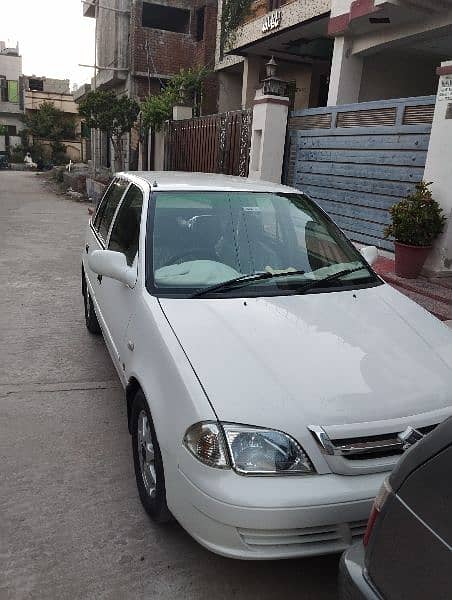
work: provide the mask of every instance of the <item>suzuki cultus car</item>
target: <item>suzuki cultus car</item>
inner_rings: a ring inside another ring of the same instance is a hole
[[[374,496],[404,448],[398,436],[408,428],[431,428],[452,414],[452,332],[438,320],[385,283],[371,270],[376,248],[364,248],[360,253],[326,214],[304,193],[284,186],[232,177],[189,173],[121,173],[114,178],[88,225],[82,260],[82,288],[87,328],[94,333],[101,331],[125,390],[138,491],[146,511],[159,522],[173,516],[194,538],[212,551],[231,557],[254,559],[282,558],[340,552],[363,536]]]

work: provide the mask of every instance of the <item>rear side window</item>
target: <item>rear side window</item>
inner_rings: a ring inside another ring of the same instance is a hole
[[[125,254],[128,266],[131,266],[134,260],[138,250],[139,236],[143,198],[143,193],[138,187],[132,184],[128,190],[117,214],[111,233],[108,249]]]
[[[93,224],[94,227],[104,241],[106,241],[112,220],[119,203],[129,182],[122,179],[115,179],[107,191],[101,203]]]

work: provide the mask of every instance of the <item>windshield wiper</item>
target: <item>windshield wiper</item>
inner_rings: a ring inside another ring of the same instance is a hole
[[[366,269],[365,265],[356,268],[350,269],[345,269],[332,274],[324,278],[320,279],[315,279],[308,282],[300,288],[299,292],[304,293],[312,289],[317,287],[321,287],[325,282],[332,281],[361,270]]]
[[[295,275],[304,275],[305,271],[297,270],[299,271],[293,271],[273,273],[267,271],[248,274],[216,284],[207,287],[197,291],[190,297],[195,298],[214,292],[226,291],[256,281],[281,277],[289,277]]]

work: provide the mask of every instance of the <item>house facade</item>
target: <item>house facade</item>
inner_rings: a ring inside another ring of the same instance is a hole
[[[219,101],[220,111],[251,107],[255,92],[265,75],[265,64],[273,55],[278,63],[278,75],[290,83],[291,107],[297,109],[320,106],[327,102],[329,78],[334,42],[328,35],[328,27],[332,0],[253,0],[250,5],[249,14],[231,37],[222,44],[222,18],[218,21],[217,39],[216,68],[219,74],[220,90]],[[236,0],[219,0],[219,15],[223,10],[223,3],[232,2]]]
[[[92,89],[112,90],[118,95],[126,95],[139,101],[144,100],[147,96],[159,93],[169,79],[183,68],[207,67],[213,70],[215,57],[217,10],[217,0],[157,0],[150,2],[142,0],[94,0],[83,4],[84,15],[96,19],[96,74],[91,84]],[[215,74],[207,80],[201,108],[203,114],[209,114],[217,111],[217,79]],[[97,145],[93,153],[93,159],[101,166],[108,167],[112,164],[111,149],[104,134],[93,136]],[[126,161],[128,168],[137,168],[138,163],[146,165],[148,157],[138,161],[139,135],[136,130],[130,136]]]
[[[5,152],[9,147],[20,143],[19,132],[23,127],[22,118],[24,110],[23,107],[23,97],[21,91],[22,63],[22,58],[19,51],[19,46],[12,48],[7,47],[3,41],[0,41],[0,124],[4,133],[0,138],[0,152]]]
[[[438,82],[436,70],[440,63],[452,57],[452,0],[433,1],[429,0],[333,0],[328,27],[328,34],[334,38],[334,43],[328,101],[329,105],[431,95],[436,94]]]
[[[66,147],[66,153],[69,159],[75,162],[78,162],[85,159],[86,151],[81,139],[81,120],[78,114],[78,107],[74,99],[74,96],[70,89],[70,83],[68,79],[56,79],[43,76],[29,75],[24,75],[22,78],[23,103],[25,114],[33,112],[39,109],[44,102],[53,104],[55,108],[74,118],[75,124],[74,137],[70,139],[62,140],[62,142]],[[51,143],[44,142],[44,146]]]
[[[221,48],[221,17],[218,22],[216,63],[220,84],[219,110],[228,110],[251,106],[256,91],[265,75],[264,65],[272,55],[278,63],[278,75],[290,83],[291,107],[296,110],[332,105],[435,94],[437,83],[436,69],[440,62],[452,58],[452,0],[305,0],[254,0],[251,4],[249,14],[238,27],[229,46]],[[235,2],[235,0],[219,0],[219,15],[223,9],[223,2]]]

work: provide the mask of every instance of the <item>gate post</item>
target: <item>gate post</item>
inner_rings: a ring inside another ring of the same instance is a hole
[[[249,177],[253,179],[260,179],[277,183],[281,182],[289,102],[289,98],[270,95],[264,95],[258,91],[254,100],[250,157]]]
[[[437,72],[440,77],[437,97],[425,170],[424,179],[429,182],[433,182],[432,189],[433,196],[440,204],[447,219],[443,234],[437,240],[426,262],[424,269],[427,274],[435,276],[452,275],[452,149],[451,145],[452,135],[452,61],[442,63]]]
[[[257,91],[254,101],[251,140],[249,177],[253,179],[260,179],[277,183],[281,182],[286,135],[289,99],[286,95],[287,91],[287,83],[275,77],[276,64],[273,58],[267,64],[267,71],[268,77],[264,81],[263,89]]]

